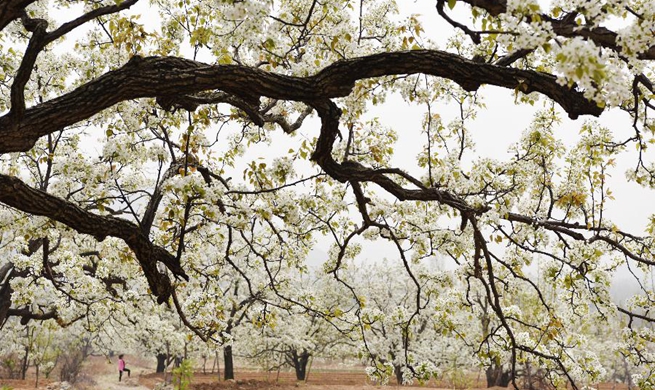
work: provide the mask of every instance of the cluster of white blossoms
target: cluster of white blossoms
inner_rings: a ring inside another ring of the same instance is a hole
[[[511,34],[499,34],[497,38],[497,42],[507,48],[510,53],[516,51],[523,49],[528,49],[530,50],[542,47],[550,46],[549,42],[556,36],[551,24],[540,19],[534,20],[529,23],[524,23],[523,17],[518,17],[511,14],[504,14],[500,17],[503,20],[505,29],[512,32]]]
[[[388,384],[393,372],[393,365],[390,363],[386,363],[380,367],[376,366],[369,366],[365,368],[366,375],[373,381],[380,386],[384,386]]]
[[[541,7],[538,0],[508,0],[506,5],[507,9],[507,13],[514,14],[535,14],[541,11]]]
[[[655,376],[651,375],[646,375],[639,373],[633,374],[631,376],[632,383],[635,383],[639,389],[647,390],[651,390],[655,388]]]
[[[618,30],[617,42],[621,50],[621,55],[633,60],[633,63],[637,63],[637,59],[640,53],[646,52],[652,45],[655,38],[655,11],[651,4],[642,4],[634,10],[641,16],[636,18],[634,22]]]
[[[552,51],[555,57],[555,69],[558,76],[558,82],[563,85],[574,86],[579,90],[583,91],[585,97],[596,102],[603,107],[607,104],[617,105],[629,99],[631,93],[622,69],[616,67],[621,65],[615,62],[610,65],[606,56],[601,55],[601,49],[582,37],[573,37],[553,47]]]

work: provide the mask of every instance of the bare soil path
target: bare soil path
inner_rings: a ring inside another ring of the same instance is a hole
[[[134,389],[132,390],[146,390],[152,388],[142,385],[140,382],[141,377],[147,373],[154,371],[148,364],[140,359],[132,359],[128,356],[126,356],[127,366],[131,371],[130,377],[124,374],[121,383],[118,379],[117,356],[109,359],[102,357],[90,357],[83,367],[80,379],[76,384],[75,388],[82,390],[100,389],[107,390]]]
[[[231,381],[219,380],[218,372],[208,373],[197,372],[193,377],[191,389],[196,390],[357,390],[396,390],[417,388],[418,383],[411,387],[397,386],[395,382],[383,387],[371,382],[362,371],[341,367],[337,369],[317,369],[311,372],[307,381],[297,381],[294,374],[290,372],[260,372],[238,369],[235,374],[237,380]],[[110,361],[104,357],[90,357],[85,363],[74,387],[77,390],[120,390],[124,389],[139,390],[151,389],[164,382],[164,374],[155,374],[154,361],[136,358],[128,355],[126,357],[127,367],[131,369],[131,377],[118,382],[117,357],[113,357]],[[443,382],[432,382],[419,387],[425,390],[464,389],[473,390],[485,388],[479,377],[470,377],[463,386],[455,386],[451,383]],[[5,385],[11,390],[35,390],[35,377],[29,375],[26,381],[0,379],[0,389]],[[605,383],[593,385],[598,390],[628,390],[626,385]],[[40,379],[38,389],[45,389],[54,382],[58,376],[54,372],[50,380]],[[507,390],[504,388],[490,388],[494,390]],[[170,381],[170,372],[166,378]]]

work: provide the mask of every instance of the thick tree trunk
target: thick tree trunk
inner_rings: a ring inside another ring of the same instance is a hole
[[[165,371],[167,359],[167,355],[162,353],[158,353],[156,357],[157,357],[157,364],[156,371],[157,373],[161,373]]]
[[[304,350],[298,355],[297,351],[293,351],[293,363],[296,375],[297,380],[305,380],[307,371],[307,366],[309,359],[311,355],[308,351]]]
[[[508,387],[512,379],[510,371],[505,371],[502,365],[497,365],[495,364],[486,369],[487,388],[497,386],[504,387]]]
[[[394,365],[394,374],[396,378],[398,386],[403,385],[403,381],[402,366],[398,365]]]
[[[224,364],[224,380],[234,379],[234,373],[233,358],[232,349],[231,345],[228,345],[223,348]]]

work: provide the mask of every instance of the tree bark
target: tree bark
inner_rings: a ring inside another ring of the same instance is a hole
[[[167,359],[167,355],[162,353],[158,353],[156,357],[157,359],[157,363],[156,372],[158,373],[162,373],[165,371]]]
[[[13,291],[10,282],[12,278],[13,268],[13,264],[7,261],[0,269],[0,329],[2,329],[9,316],[9,311],[11,307],[11,299]]]
[[[512,377],[510,371],[504,370],[502,365],[493,364],[492,366],[487,368],[486,372],[487,388],[497,386],[504,387],[508,387],[511,381]]]
[[[402,366],[398,365],[394,365],[394,373],[397,383],[399,386],[403,385],[403,379],[402,370]]]
[[[598,46],[614,50],[620,53],[622,49],[618,41],[618,34],[604,27],[593,27],[585,25],[578,25],[574,18],[569,17],[557,18],[553,18],[546,14],[539,15],[546,22],[550,23],[554,32],[558,35],[565,37],[583,37],[587,40],[591,40]],[[481,8],[487,11],[494,17],[507,12],[507,0],[459,0],[472,6]],[[645,60],[650,60],[655,59],[655,45],[651,45],[648,49],[639,54],[639,58]]]
[[[99,241],[103,241],[105,237],[110,236],[122,239],[136,255],[153,294],[158,297],[158,302],[162,303],[167,301],[172,292],[172,286],[168,276],[159,272],[156,265],[157,261],[164,263],[175,276],[188,280],[188,277],[180,265],[178,259],[161,247],[154,245],[136,224],[123,219],[107,216],[103,216],[91,213],[70,202],[34,188],[27,185],[17,178],[0,174],[0,202],[33,215],[42,215],[62,223],[74,229],[79,233],[91,235]]]
[[[304,350],[298,354],[298,352],[294,350],[292,353],[292,362],[296,375],[297,380],[301,381],[306,379],[307,367],[308,362],[311,355],[308,351]]]
[[[12,21],[19,18],[21,14],[27,6],[35,2],[35,0],[8,0],[0,2],[0,30],[2,30]]]
[[[227,345],[223,347],[224,367],[224,380],[229,380],[234,379],[234,373],[233,354],[231,345]]]
[[[574,119],[583,114],[598,116],[604,111],[597,104],[585,98],[582,92],[559,84],[554,75],[534,71],[504,67],[475,62],[458,55],[436,50],[415,50],[399,52],[387,52],[335,62],[314,75],[306,77],[287,76],[241,65],[211,65],[176,57],[134,57],[122,67],[101,76],[64,95],[29,108],[18,118],[10,113],[0,118],[0,153],[30,150],[40,137],[84,120],[122,101],[148,97],[158,97],[163,108],[188,105],[189,95],[210,90],[222,90],[256,106],[260,97],[307,102],[346,96],[351,93],[356,81],[364,79],[391,75],[420,73],[450,79],[469,91],[477,90],[483,84],[494,85],[526,93],[539,92],[554,100]]]

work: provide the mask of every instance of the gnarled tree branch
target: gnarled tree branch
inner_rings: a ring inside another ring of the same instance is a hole
[[[501,67],[472,61],[457,55],[437,50],[418,50],[412,51],[383,53],[335,62],[315,75],[307,77],[296,77],[267,72],[255,68],[238,65],[209,65],[194,61],[173,57],[134,57],[124,66],[108,73],[64,95],[26,110],[22,119],[17,122],[10,114],[0,118],[0,153],[29,150],[40,137],[84,120],[119,102],[131,99],[149,97],[168,98],[210,90],[222,90],[253,104],[262,96],[278,99],[308,102],[349,95],[357,80],[391,75],[421,73],[453,80],[467,90],[474,91],[484,84],[494,85],[517,90],[525,93],[538,92],[546,95],[558,103],[573,118],[583,115],[600,115],[603,110],[594,102],[587,100],[581,92],[559,84],[555,76],[540,72]]]
[[[23,13],[25,8],[31,4],[35,2],[35,0],[4,0],[0,2],[0,31],[4,29],[8,24],[14,20],[19,18]]]
[[[153,294],[158,297],[160,303],[167,300],[171,293],[172,287],[170,279],[164,274],[159,273],[156,265],[158,260],[166,265],[176,277],[189,278],[175,257],[164,249],[153,244],[137,225],[119,218],[97,215],[86,211],[67,201],[31,187],[14,177],[0,174],[0,202],[30,214],[44,216],[62,223],[82,234],[88,234],[101,241],[108,236],[122,239],[134,253],[142,268]]]

